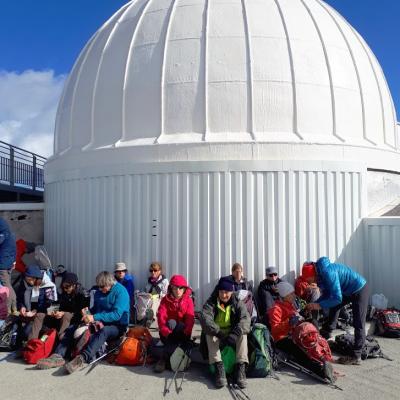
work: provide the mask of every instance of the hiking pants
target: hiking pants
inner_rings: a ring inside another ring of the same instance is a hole
[[[11,281],[11,269],[9,270],[0,270],[0,283],[4,286],[9,288],[9,295],[7,300],[7,304],[8,312],[9,314],[15,311],[17,311],[16,298],[16,294],[12,286]]]
[[[345,305],[351,303],[352,307],[354,332],[354,355],[360,359],[362,350],[365,343],[365,339],[366,335],[365,330],[365,325],[368,305],[369,291],[368,285],[366,283],[363,288],[350,296],[343,296],[343,302],[335,307],[334,307],[329,310],[329,315],[327,325],[323,328],[329,332],[331,332],[336,328],[337,322],[341,308]]]
[[[170,357],[177,347],[181,344],[182,340],[181,341],[178,335],[179,334],[183,333],[185,327],[184,323],[180,322],[178,323],[174,320],[168,320],[167,325],[172,331],[172,333],[166,337],[160,335],[160,339],[164,345],[163,353],[164,357]]]
[[[314,360],[310,359],[304,351],[300,348],[289,338],[285,338],[280,340],[275,343],[276,347],[286,353],[290,356],[292,356],[294,361],[302,366],[307,369],[324,378],[326,377],[324,371],[323,364]]]
[[[213,364],[217,362],[221,362],[222,361],[220,349],[220,340],[216,336],[206,335],[206,339],[207,343],[209,364]],[[241,335],[238,339],[236,343],[236,363],[248,363],[248,352],[247,339],[247,335]]]
[[[88,363],[92,361],[95,357],[97,352],[102,346],[105,342],[111,339],[116,339],[120,337],[125,331],[127,327],[123,327],[115,325],[107,325],[92,335],[91,336],[87,346],[81,354]]]
[[[69,357],[71,352],[73,349],[75,340],[74,339],[74,333],[75,331],[78,327],[78,325],[70,325],[64,332],[62,337],[58,344],[53,353],[58,354],[64,358]]]
[[[48,316],[44,313],[37,313],[31,322],[28,323],[25,329],[25,332],[28,337],[28,340],[33,339],[37,339],[46,321],[49,325],[52,318]]]

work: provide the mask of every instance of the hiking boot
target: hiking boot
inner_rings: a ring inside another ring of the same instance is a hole
[[[219,361],[221,362],[217,362],[214,364],[215,368],[215,384],[216,388],[221,388],[225,386],[226,386],[227,382],[226,375],[224,367],[223,362]]]
[[[65,368],[69,374],[71,374],[76,371],[80,369],[85,366],[86,363],[85,360],[82,355],[79,355],[77,356],[69,362],[65,364]]]
[[[337,363],[345,365],[361,365],[361,359],[360,357],[352,356],[343,356],[339,358],[338,357]]]
[[[236,371],[236,384],[242,389],[246,388],[247,384],[246,373],[246,364],[244,363],[238,363],[236,366],[237,370]]]
[[[336,376],[335,376],[333,367],[331,363],[327,361],[325,361],[323,365],[323,372],[324,376],[330,383],[334,383],[336,380]]]
[[[163,357],[159,359],[155,365],[154,370],[157,373],[161,373],[165,371],[166,367],[166,361]]]
[[[55,353],[50,356],[51,357],[41,359],[37,361],[36,367],[39,369],[47,369],[59,367],[65,365],[65,361],[63,357],[60,355]]]

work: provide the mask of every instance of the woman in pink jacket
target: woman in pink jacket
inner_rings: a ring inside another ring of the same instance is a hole
[[[164,350],[163,354],[155,366],[156,373],[165,371],[166,359],[175,349],[179,345],[186,343],[190,340],[191,335],[194,324],[194,305],[191,296],[192,290],[188,285],[186,279],[180,275],[174,275],[170,281],[167,295],[162,298],[158,311],[157,316],[160,336],[160,340],[164,343]]]

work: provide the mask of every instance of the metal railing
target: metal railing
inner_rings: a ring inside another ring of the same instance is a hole
[[[34,191],[44,191],[44,165],[46,161],[46,158],[7,143],[0,141],[0,183],[11,185],[9,187],[26,189]]]

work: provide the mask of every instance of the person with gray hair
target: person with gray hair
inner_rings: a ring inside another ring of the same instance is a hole
[[[116,339],[125,333],[129,322],[130,299],[127,291],[121,284],[117,282],[113,274],[107,271],[103,271],[98,274],[96,278],[96,283],[98,287],[94,295],[94,303],[92,309],[82,309],[83,321],[87,324],[94,324],[98,329],[91,337],[87,346],[83,352],[65,365],[67,372],[72,373],[81,368],[94,359],[97,352],[107,340]]]

